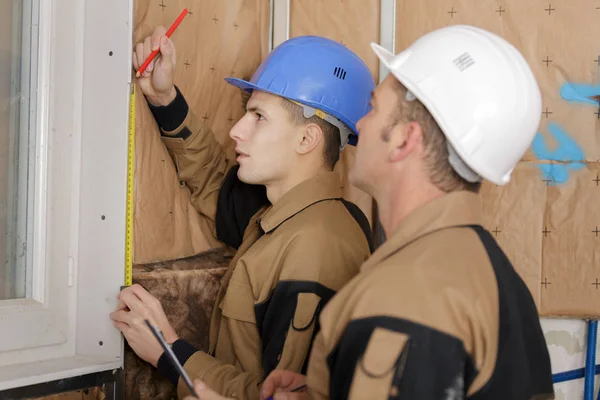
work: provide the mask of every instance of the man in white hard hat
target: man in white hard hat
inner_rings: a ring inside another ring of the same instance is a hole
[[[262,399],[275,394],[275,399],[309,398],[320,399],[500,399],[521,400],[554,398],[550,360],[535,305],[530,292],[492,236],[485,230],[478,192],[483,178],[501,186],[509,182],[512,171],[534,139],[541,114],[541,96],[536,80],[521,54],[505,40],[484,30],[468,26],[451,26],[426,34],[397,56],[374,44],[373,50],[392,73],[373,91],[372,109],[358,124],[360,139],[350,181],[376,198],[387,240],[362,266],[360,274],[335,295],[321,314],[321,329],[312,348],[307,376],[275,370],[263,384]],[[304,393],[286,392],[305,381],[309,389]]]

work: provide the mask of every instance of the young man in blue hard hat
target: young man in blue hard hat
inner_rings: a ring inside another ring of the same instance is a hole
[[[134,65],[136,69],[153,49],[160,47],[161,57],[153,62],[138,82],[160,127],[163,141],[173,158],[179,177],[190,187],[192,204],[205,218],[212,234],[238,251],[221,283],[211,320],[209,352],[200,351],[181,339],[169,324],[158,301],[137,284],[122,291],[118,310],[110,316],[138,356],[156,366],[177,385],[180,398],[188,391],[142,320],[148,316],[158,325],[191,378],[200,378],[219,393],[230,397],[248,399],[258,398],[262,380],[276,367],[304,372],[309,351],[317,331],[320,311],[332,296],[357,273],[372,249],[368,220],[355,205],[343,200],[340,177],[333,169],[344,146],[356,143],[356,122],[367,113],[374,82],[368,68],[355,54],[336,42],[320,37],[299,37],[284,42],[268,55],[249,82],[233,78],[227,82],[251,93],[245,116],[231,129],[230,135],[236,144],[237,160],[229,160],[212,134],[188,107],[182,94],[173,84],[174,48],[162,27],[135,48]]]
[[[475,27],[458,25],[431,31],[396,56],[375,44],[373,50],[391,73],[374,91],[371,111],[357,124],[361,135],[349,181],[375,197],[387,239],[361,268],[361,273],[335,295],[321,315],[321,328],[311,352],[305,393],[284,393],[306,379],[298,373],[274,371],[263,384],[263,399],[276,393],[275,399],[474,399],[541,400],[554,398],[550,359],[534,301],[528,289],[490,233],[484,227],[479,191],[483,178],[500,186],[509,183],[512,171],[531,144],[537,132],[541,111],[541,96],[534,75],[518,50],[499,36]]]

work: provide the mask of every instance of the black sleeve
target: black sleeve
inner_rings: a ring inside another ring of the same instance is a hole
[[[216,227],[216,235],[219,240],[236,249],[239,248],[242,241],[244,232],[251,218],[263,207],[269,204],[266,192],[266,188],[262,185],[253,185],[247,184],[239,180],[237,173],[240,166],[236,165],[229,170],[223,181],[219,194],[215,221]]]
[[[167,378],[177,387],[179,378],[179,373],[176,367],[174,366],[165,352],[164,351],[157,363],[157,368],[160,373]],[[182,339],[179,339],[172,344],[172,349],[180,364],[184,366],[187,361],[194,353],[198,351],[193,345]]]
[[[175,86],[177,94],[174,100],[168,106],[154,106],[148,102],[150,110],[155,120],[163,132],[164,131],[169,132],[174,130],[182,124],[187,116],[189,109],[187,102],[177,86]],[[191,131],[187,130],[183,130],[181,134],[185,132],[184,136],[175,136],[179,138],[185,139],[191,135]]]
[[[435,400],[448,398],[455,399],[466,399],[466,392],[476,375],[474,364],[464,348],[462,341],[455,337],[429,327],[403,319],[385,316],[354,320],[350,322],[336,346],[326,359],[330,372],[330,400],[349,398],[351,385],[353,392],[357,390],[361,393],[385,393],[384,397],[371,395],[370,398]]]

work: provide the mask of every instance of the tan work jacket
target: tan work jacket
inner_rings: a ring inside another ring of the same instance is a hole
[[[308,383],[312,399],[416,399],[420,400],[449,399],[490,399],[521,400],[554,398],[549,355],[534,302],[527,288],[491,235],[481,227],[483,223],[478,195],[458,191],[434,200],[410,214],[390,237],[361,268],[361,272],[330,301],[321,316],[321,330],[315,341],[308,368]]]
[[[226,274],[222,280],[211,321],[209,354],[199,351],[180,341],[174,343],[173,347],[191,378],[201,378],[212,388],[226,396],[238,399],[258,399],[261,382],[271,370],[277,368],[305,372],[310,347],[318,328],[318,316],[327,301],[359,271],[360,266],[370,254],[368,222],[362,213],[357,217],[357,207],[342,200],[341,182],[338,172],[328,172],[307,180],[288,192],[273,206],[267,204],[252,216],[243,234],[243,238]],[[220,145],[191,110],[182,125],[170,132],[163,131],[163,141],[172,157],[180,179],[190,187],[193,206],[205,217],[207,233],[215,235],[220,228],[214,224],[218,217],[218,206],[227,211],[230,204],[227,194],[241,184],[235,174],[235,163],[227,159]],[[178,396],[182,398],[189,393],[181,378],[178,383]],[[232,218],[232,211],[222,218]]]

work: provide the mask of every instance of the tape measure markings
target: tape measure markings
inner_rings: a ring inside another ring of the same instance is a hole
[[[133,255],[133,213],[134,201],[133,203],[134,192],[135,144],[135,101],[136,97],[135,90],[135,84],[132,80],[129,107],[129,118],[128,141],[127,166],[127,187],[126,210],[126,226],[125,249],[125,286],[132,286]]]

